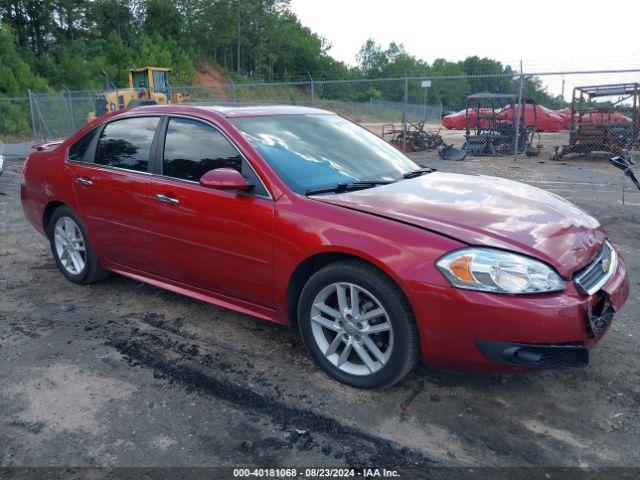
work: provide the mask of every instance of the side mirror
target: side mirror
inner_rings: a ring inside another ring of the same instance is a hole
[[[252,186],[249,181],[243,177],[241,173],[232,168],[226,167],[207,171],[200,179],[199,183],[204,187],[220,190],[239,191],[248,191]]]

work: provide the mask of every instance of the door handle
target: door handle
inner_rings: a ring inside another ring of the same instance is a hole
[[[156,200],[161,202],[166,203],[173,205],[176,205],[180,203],[179,200],[173,197],[168,196],[160,194],[156,194],[154,197]]]
[[[82,185],[89,186],[93,185],[93,183],[91,180],[84,178],[75,178],[75,182]]]

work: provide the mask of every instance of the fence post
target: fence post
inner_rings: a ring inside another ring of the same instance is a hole
[[[408,95],[408,78],[409,77],[405,76],[404,81],[404,93],[402,109],[402,119],[403,141],[403,152],[407,153],[406,152],[407,146],[407,128],[406,124],[407,120],[407,114],[406,109],[407,111]]]
[[[237,97],[236,84],[232,79],[228,79],[231,81],[232,85],[232,91],[233,103],[237,103]]]
[[[307,72],[308,75],[310,80],[311,100],[312,107],[315,107],[316,103],[315,98],[315,86],[313,77],[311,76],[309,72]]]
[[[71,95],[71,91],[65,85],[64,90],[67,92],[67,96],[69,108],[70,121],[72,130],[72,133],[76,131],[74,115],[72,102]]]
[[[525,114],[522,101],[523,99],[523,92],[524,74],[521,60],[520,65],[520,77],[519,82],[518,105],[518,113],[516,118],[514,146],[514,161],[517,157],[519,148],[520,122],[520,118],[525,118]]]
[[[35,119],[33,103],[32,93],[31,89],[28,89],[28,93],[30,112],[31,120],[33,135],[34,140],[38,138],[36,127],[36,119]]]

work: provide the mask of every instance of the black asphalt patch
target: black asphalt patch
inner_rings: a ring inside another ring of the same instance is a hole
[[[156,373],[181,384],[188,389],[207,395],[211,395],[229,402],[236,406],[240,406],[269,415],[271,419],[282,424],[283,429],[294,428],[324,433],[335,438],[341,444],[348,444],[351,448],[345,456],[350,467],[359,467],[375,465],[382,465],[392,468],[411,466],[424,467],[434,465],[434,461],[423,454],[404,447],[399,448],[390,442],[368,434],[362,430],[344,425],[333,419],[314,412],[287,405],[274,399],[242,386],[225,381],[203,372],[193,363],[187,363],[169,358],[159,350],[154,350],[148,337],[143,339],[113,339],[106,343],[115,348],[129,359],[132,364],[152,368]],[[361,453],[366,451],[366,457]]]

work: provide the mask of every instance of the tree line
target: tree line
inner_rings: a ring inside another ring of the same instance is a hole
[[[193,81],[196,66],[204,60],[213,63],[230,75],[259,78],[267,80],[292,78],[306,72],[324,72],[328,77],[344,76],[349,69],[329,55],[327,42],[302,24],[290,10],[287,0],[0,0],[0,16],[3,38],[14,38],[13,46],[4,40],[0,47],[0,56],[16,55],[29,67],[31,74],[43,80],[52,88],[88,89],[100,87],[103,83],[101,72],[105,71],[116,85],[124,86],[127,82],[126,72],[131,66],[154,65],[172,67],[174,84],[186,84]],[[33,78],[15,79],[23,89],[33,82]],[[9,93],[4,83],[0,83],[0,95]]]
[[[511,68],[491,59],[474,57],[458,62],[439,59],[430,64],[408,53],[401,44],[391,43],[386,49],[369,39],[357,54],[357,65],[350,66],[331,57],[329,42],[302,24],[290,8],[288,0],[0,0],[0,97],[25,96],[28,90],[45,91],[100,89],[104,86],[102,72],[106,72],[113,83],[121,87],[128,85],[127,70],[134,66],[154,65],[171,67],[173,85],[187,85],[194,82],[197,67],[205,62],[213,64],[235,82],[252,81],[268,81],[380,78],[412,76],[448,76],[512,74]],[[435,81],[426,93],[428,103],[442,103],[446,109],[461,109],[468,94],[483,91],[506,93],[516,91],[518,81],[507,76],[491,78],[468,77],[452,80]],[[403,101],[404,88],[396,82],[378,82],[345,86],[330,93],[338,99],[351,101],[384,100]],[[526,94],[551,107],[562,104],[560,99],[549,95],[537,79],[527,79]],[[422,103],[425,93],[415,81],[409,87],[409,102]],[[13,127],[18,131],[26,125],[23,118]],[[8,119],[7,108],[0,101],[0,110]]]
[[[430,64],[406,52],[402,44],[391,43],[387,48],[383,48],[370,38],[359,51],[356,57],[358,63],[357,72],[367,78],[404,77],[427,77],[431,79],[431,85],[425,92],[420,83],[415,81],[408,84],[408,100],[412,103],[420,103],[425,100],[432,104],[442,104],[445,110],[457,110],[465,107],[465,101],[468,95],[482,92],[519,94],[519,76],[511,67],[493,59],[471,56],[462,61],[452,62],[440,58]],[[561,97],[549,94],[538,77],[524,77],[522,95],[550,108],[562,108],[566,103]],[[390,96],[401,102],[405,87],[398,85],[388,85],[385,90],[394,90],[394,93],[385,92],[384,84],[376,83],[371,92],[365,92],[363,96],[378,95],[382,98]]]

